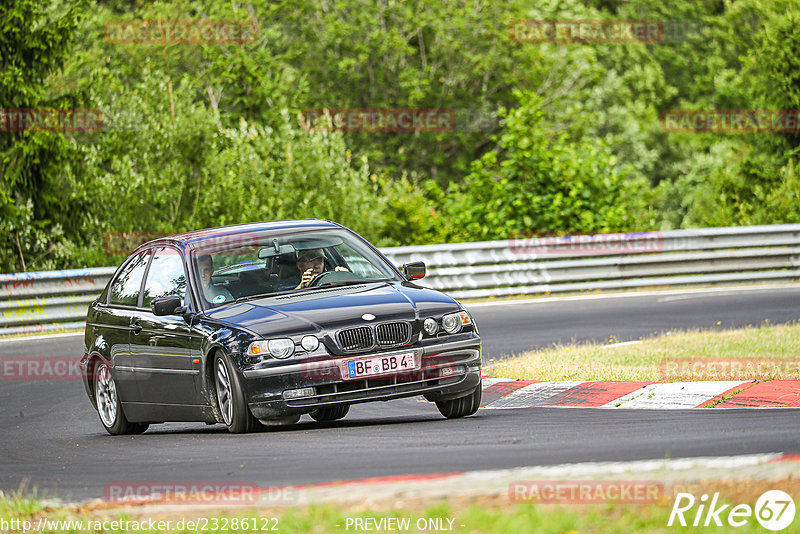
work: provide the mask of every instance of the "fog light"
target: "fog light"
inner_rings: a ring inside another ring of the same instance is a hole
[[[438,330],[438,325],[435,319],[431,318],[426,318],[423,323],[423,327],[425,331],[428,335],[435,335]]]
[[[464,374],[466,370],[464,366],[457,366],[440,368],[439,373],[440,377],[448,377],[457,375]]]
[[[315,387],[306,387],[308,388],[293,389],[284,391],[282,395],[285,400],[293,399],[312,396],[315,394]]]

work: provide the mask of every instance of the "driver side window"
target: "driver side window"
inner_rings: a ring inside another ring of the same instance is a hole
[[[183,302],[186,290],[186,280],[182,257],[177,250],[170,248],[162,248],[157,251],[149,270],[143,294],[143,307],[150,309],[153,299],[169,296],[179,296]]]

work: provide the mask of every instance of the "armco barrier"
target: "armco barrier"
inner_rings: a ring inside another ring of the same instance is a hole
[[[0,334],[20,333],[79,328],[84,326],[88,304],[99,294],[115,271],[114,267],[100,268],[5,274],[0,275]]]
[[[425,261],[429,273],[420,283],[462,299],[482,297],[665,286],[795,281],[800,279],[800,224],[791,224],[581,236],[513,239],[498,241],[386,248],[381,251],[397,265],[413,261]],[[114,267],[65,271],[0,274],[0,334],[82,328],[87,306],[102,289],[114,271]]]

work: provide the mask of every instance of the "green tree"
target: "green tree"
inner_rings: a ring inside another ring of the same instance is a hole
[[[643,229],[648,227],[646,204],[646,181],[632,179],[630,173],[617,168],[615,157],[600,143],[572,140],[566,132],[554,133],[547,130],[539,98],[530,93],[516,93],[520,100],[519,107],[501,112],[505,117],[505,128],[498,140],[498,149],[488,153],[474,163],[463,185],[452,185],[441,199],[448,226],[445,233],[448,240],[469,241],[509,238],[514,235],[538,235],[543,232],[585,233]]]
[[[356,153],[365,154],[389,176],[398,177],[405,172],[411,179],[432,178],[442,185],[458,180],[468,171],[470,162],[492,147],[492,135],[500,131],[495,111],[501,106],[513,105],[512,89],[536,89],[546,78],[551,67],[559,58],[546,57],[535,47],[512,40],[509,33],[511,22],[526,17],[525,6],[519,2],[464,2],[453,0],[426,2],[422,0],[363,2],[320,2],[308,0],[284,0],[271,4],[261,18],[267,26],[280,28],[277,38],[271,45],[274,52],[286,58],[298,72],[302,72],[308,88],[301,101],[304,108],[396,108],[447,109],[456,112],[455,130],[443,132],[348,132],[344,138]]]
[[[113,83],[118,88],[107,101],[97,101],[110,127],[89,146],[86,168],[94,185],[99,206],[92,219],[85,220],[86,233],[94,239],[81,258],[87,263],[101,265],[117,261],[104,248],[108,241],[104,237],[122,232],[149,236],[223,225],[268,220],[317,217],[335,220],[352,228],[368,238],[378,240],[386,224],[380,179],[370,173],[365,156],[354,162],[339,132],[308,132],[299,127],[299,119],[286,109],[269,125],[240,119],[235,127],[222,126],[217,118],[218,111],[194,100],[198,81],[188,74],[176,81],[174,91],[175,123],[167,96],[169,92],[163,72],[146,67],[141,74],[141,81],[129,89]]]
[[[80,215],[86,207],[84,195],[85,186],[80,179],[81,151],[68,133],[45,131],[28,131],[0,131],[0,270],[9,271],[45,269],[61,264],[71,253],[75,242],[80,242]],[[46,83],[50,75],[57,71],[69,53],[81,5],[73,2],[47,7],[37,0],[7,0],[0,5],[0,105],[5,110],[52,108],[66,110],[77,106],[84,101],[80,94],[71,93],[48,95]],[[12,125],[3,117],[4,130],[14,130],[20,125]]]
[[[661,213],[664,226],[677,227],[744,225],[797,222],[800,218],[800,190],[797,177],[799,135],[795,132],[778,133],[732,134],[728,133],[676,134],[671,136],[682,157],[670,163],[675,177],[661,184],[656,195],[656,209]],[[796,110],[800,105],[800,78],[798,74],[800,46],[797,24],[800,20],[800,6],[790,1],[745,0],[728,5],[720,16],[711,19],[714,38],[710,40],[718,45],[719,52],[707,61],[720,67],[703,82],[709,89],[705,97],[695,102],[683,102],[684,107],[751,110],[755,109]]]

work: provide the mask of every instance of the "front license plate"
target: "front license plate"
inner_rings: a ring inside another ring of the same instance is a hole
[[[344,378],[357,378],[367,376],[381,375],[414,370],[418,368],[413,352],[381,356],[375,356],[346,361],[346,373],[343,373]]]

